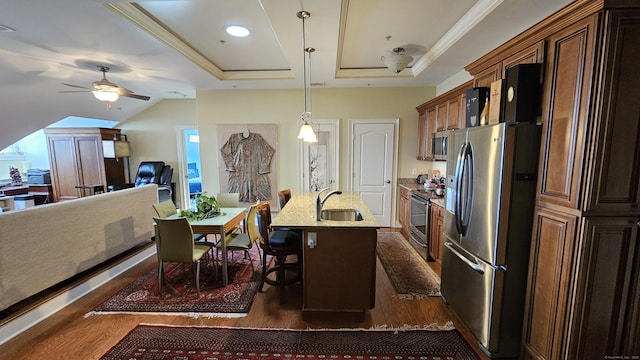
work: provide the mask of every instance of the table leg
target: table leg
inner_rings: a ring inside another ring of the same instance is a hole
[[[220,240],[222,243],[222,269],[223,285],[225,288],[228,284],[227,257],[226,242],[226,238],[225,227],[226,226],[222,225],[220,230],[220,234],[221,236]]]

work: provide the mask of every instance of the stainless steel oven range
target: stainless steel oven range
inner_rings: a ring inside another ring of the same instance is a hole
[[[430,199],[429,195],[418,190],[414,190],[411,194],[410,217],[410,222],[409,226],[410,234],[410,242],[424,260],[429,260],[429,217]]]

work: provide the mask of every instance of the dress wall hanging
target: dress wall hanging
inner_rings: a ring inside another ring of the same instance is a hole
[[[247,131],[245,132],[235,133],[231,134],[225,144],[220,150],[225,166],[225,170],[228,174],[227,192],[236,193],[240,193],[240,202],[254,202],[257,200],[270,200],[272,197],[272,188],[269,179],[269,175],[271,172],[271,163],[275,150],[259,133]]]

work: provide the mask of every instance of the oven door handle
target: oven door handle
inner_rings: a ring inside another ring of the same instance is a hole
[[[421,247],[426,248],[428,247],[428,245],[421,242],[415,239],[414,236],[409,236],[410,240],[416,244]],[[412,235],[415,235],[415,232],[411,231]]]
[[[416,195],[412,194],[411,196],[414,201],[418,202],[423,205],[425,206],[429,206],[430,204],[430,202],[424,199],[418,195]]]

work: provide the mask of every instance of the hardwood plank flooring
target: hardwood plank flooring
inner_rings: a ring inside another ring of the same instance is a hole
[[[280,306],[277,289],[265,285],[265,292],[257,294],[248,316],[240,318],[195,318],[160,315],[132,315],[126,314],[83,316],[108,297],[156,266],[156,257],[151,257],[99,288],[0,346],[0,359],[54,359],[77,360],[97,359],[105,353],[138,324],[143,323],[181,325],[193,325],[268,328],[368,328],[376,326],[399,327],[406,325],[415,325],[444,324],[448,321],[453,321],[455,327],[460,331],[482,359],[488,359],[479,349],[475,338],[440,298],[432,297],[425,299],[404,300],[393,297],[394,289],[381,264],[377,262],[376,304],[374,309],[365,312],[364,316],[353,314],[312,313],[303,315],[301,310],[302,292],[299,286],[289,287],[286,295],[287,303]],[[438,264],[434,267],[439,272]]]

